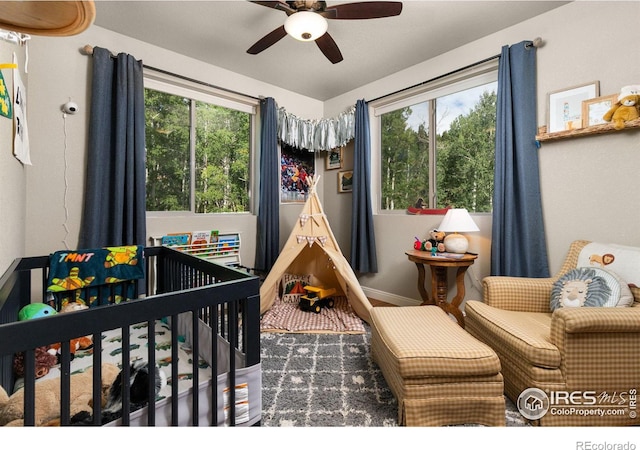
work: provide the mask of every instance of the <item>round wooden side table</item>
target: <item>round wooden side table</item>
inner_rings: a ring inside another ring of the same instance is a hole
[[[469,266],[473,264],[477,258],[476,254],[467,253],[463,254],[455,254],[443,253],[432,256],[430,252],[417,250],[406,251],[409,260],[415,263],[418,270],[418,290],[423,301],[421,305],[436,305],[454,316],[460,326],[464,328],[464,316],[460,308],[465,295],[464,276]],[[449,304],[447,300],[448,288],[447,273],[449,268],[456,268],[456,294]],[[426,286],[425,265],[430,266],[431,276],[431,297],[427,291]]]

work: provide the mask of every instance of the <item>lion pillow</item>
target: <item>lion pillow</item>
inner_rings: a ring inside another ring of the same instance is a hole
[[[619,307],[630,306],[634,301],[633,296],[627,284],[614,273],[603,269],[590,267],[580,267],[567,272],[554,283],[551,294],[550,307],[551,311],[564,307]]]

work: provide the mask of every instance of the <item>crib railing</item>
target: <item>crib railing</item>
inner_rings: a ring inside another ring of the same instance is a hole
[[[69,399],[70,360],[69,341],[79,336],[94,335],[93,364],[94,370],[93,387],[94,425],[100,425],[101,333],[106,330],[124,329],[134,324],[146,321],[151,331],[156,319],[169,318],[174,328],[178,314],[191,311],[194,322],[200,318],[213,329],[213,336],[221,335],[229,342],[232,349],[237,349],[245,355],[247,366],[260,363],[259,318],[259,279],[244,271],[220,265],[165,247],[149,247],[144,249],[145,280],[134,283],[133,296],[122,298],[119,304],[106,304],[106,297],[98,299],[98,305],[77,313],[55,315],[49,318],[18,322],[18,311],[29,303],[47,301],[48,257],[29,257],[16,260],[0,279],[0,383],[10,395],[14,388],[13,358],[16,353],[25,352],[24,399],[25,425],[34,425],[35,385],[35,348],[58,342],[62,343],[60,359],[61,404],[60,421],[63,426],[70,423]],[[122,362],[124,385],[129,386],[129,343],[123,342]],[[155,425],[153,387],[151,382],[149,389],[148,425]],[[148,355],[150,367],[155,365],[155,335],[149,332]],[[129,424],[129,392],[124,389],[122,425]],[[234,387],[235,357],[230,357],[230,384]],[[179,413],[176,402],[172,402],[172,423],[177,425]],[[192,417],[198,426],[198,399],[194,396]],[[234,391],[231,389],[231,426],[235,417]],[[212,351],[212,372],[217,374],[218,355]],[[193,333],[195,339],[192,343],[194,354],[199,352],[198,333]],[[172,379],[178,379],[177,364],[172,364]],[[193,393],[198,383],[198,371],[194,369]],[[218,423],[218,411],[214,407],[212,424]],[[173,384],[172,398],[177,398],[177,383]],[[172,348],[177,350],[177,342],[172,342]],[[171,339],[177,339],[176,331]],[[217,396],[215,388],[211,394]]]

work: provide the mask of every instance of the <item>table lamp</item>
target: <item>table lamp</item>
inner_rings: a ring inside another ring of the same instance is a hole
[[[468,239],[459,232],[475,232],[480,230],[466,209],[462,208],[453,208],[448,210],[437,231],[442,231],[446,233],[454,233],[446,235],[444,240],[445,250],[452,253],[465,253],[468,248]]]

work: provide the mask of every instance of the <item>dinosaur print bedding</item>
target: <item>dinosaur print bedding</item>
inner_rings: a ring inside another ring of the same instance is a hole
[[[156,320],[154,328],[156,355],[156,362],[166,381],[156,397],[156,405],[161,406],[169,404],[166,400],[171,397],[173,383],[178,382],[178,391],[181,395],[192,387],[194,353],[189,343],[192,339],[190,331],[190,313],[186,313],[179,316],[178,355],[178,380],[172,380],[172,350],[171,327],[167,320]],[[129,336],[130,362],[146,361],[148,353],[148,336],[149,330],[146,322],[129,326]],[[122,368],[122,344],[123,340],[122,329],[115,329],[102,333],[102,363],[111,363]],[[248,382],[236,382],[235,402],[236,406],[236,424],[241,424],[249,421],[249,403]],[[93,348],[77,350],[71,364],[71,373],[85,372],[92,364]],[[205,358],[198,356],[198,377],[202,391],[208,391],[211,383],[211,366]],[[59,366],[54,366],[43,379],[59,377],[60,372]],[[224,382],[219,388],[225,394],[218,397],[227,400],[229,396]],[[210,347],[200,348],[201,354],[210,354]],[[228,364],[224,364],[217,372],[228,370]],[[209,329],[201,323],[200,333]],[[225,413],[229,406],[226,401],[223,407]],[[229,418],[225,416],[223,421],[228,422]],[[199,342],[209,342],[204,339]]]

